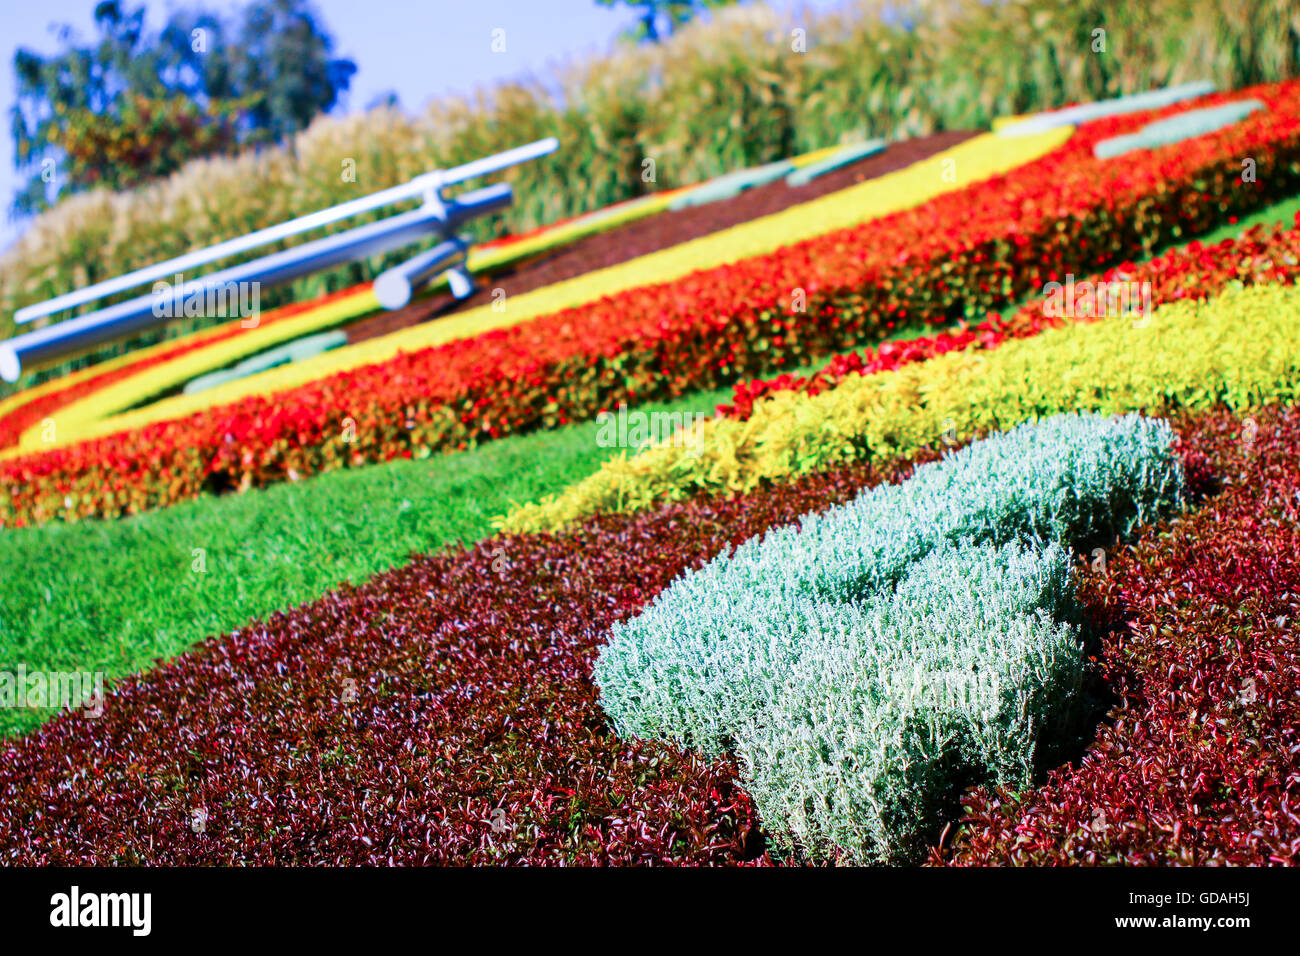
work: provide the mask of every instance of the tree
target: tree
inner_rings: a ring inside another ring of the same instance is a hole
[[[241,95],[257,91],[266,95],[253,110],[253,126],[278,142],[307,126],[318,113],[331,111],[348,87],[357,67],[351,60],[332,58],[333,39],[319,27],[306,0],[265,0],[245,8],[237,44],[228,51],[234,87]]]
[[[69,26],[59,29],[60,52],[48,57],[20,48],[13,59],[18,95],[9,113],[15,142],[14,167],[27,175],[14,200],[14,211],[21,216],[49,207],[63,191],[77,191],[101,183],[125,187],[172,171],[190,159],[286,138],[306,126],[319,113],[333,109],[357,69],[353,61],[332,57],[333,40],[321,26],[306,0],[256,0],[231,24],[208,10],[184,10],[173,13],[156,36],[145,31],[145,8],[126,9],[120,0],[103,0],[94,8],[96,39],[83,45]]]
[[[639,23],[630,33],[632,38],[641,41],[658,43],[663,36],[672,34],[679,27],[707,9],[717,8],[730,5],[737,0],[595,0],[599,5],[612,7],[624,5],[638,9]]]
[[[85,188],[102,184],[114,189],[125,189],[168,174],[191,158],[230,151],[236,141],[240,115],[252,104],[242,100],[215,101],[204,111],[194,100],[177,96],[160,100],[133,93],[126,95],[114,114],[97,114],[85,109],[64,112],[68,122],[55,143],[64,155],[64,174]]]

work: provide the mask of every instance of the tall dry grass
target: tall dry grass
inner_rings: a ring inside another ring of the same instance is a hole
[[[841,14],[783,16],[760,4],[729,9],[684,30],[660,47],[627,48],[477,93],[432,102],[416,117],[391,108],[317,121],[284,149],[191,163],[167,180],[120,195],[97,191],[73,196],[38,218],[0,262],[0,335],[13,334],[12,310],[72,288],[394,184],[435,166],[447,166],[551,134],[563,144],[556,154],[507,173],[517,192],[512,210],[473,226],[478,235],[527,228],[619,200],[857,137],[905,138],[945,128],[982,127],[995,118],[1202,78],[1228,88],[1295,76],[1300,55],[1300,4],[1287,0],[968,0],[860,1]],[[403,251],[303,281],[291,293],[301,295],[360,281],[410,253]],[[356,160],[357,182],[342,181],[343,160]],[[643,160],[655,159],[656,182],[642,182]],[[794,29],[806,30],[806,53],[793,51]],[[1093,53],[1094,29],[1105,29],[1106,52]]]

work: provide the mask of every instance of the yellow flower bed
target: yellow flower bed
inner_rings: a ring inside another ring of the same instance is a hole
[[[367,287],[346,299],[349,307],[313,309],[281,324],[283,335],[241,336],[224,349],[184,356],[185,362],[149,370],[158,373],[133,379],[135,387],[125,386],[111,394],[106,391],[96,395],[99,414],[89,418],[79,413],[65,415],[67,425],[82,426],[136,404],[162,391],[290,339],[305,335],[379,308]],[[492,247],[470,249],[466,266],[476,274],[490,273],[539,254],[664,211],[678,194],[697,187],[682,187],[631,200],[575,218],[515,242]],[[5,415],[29,401],[182,344],[209,338],[229,327],[223,325],[172,339],[153,347],[129,353],[23,391],[0,401],[0,415]],[[796,168],[816,162],[844,148],[837,145],[808,152],[791,160]],[[13,449],[0,453],[0,459],[36,447],[32,431]],[[79,440],[86,435],[80,431],[57,444]],[[435,289],[446,286],[445,276],[435,283]],[[49,442],[41,442],[40,448],[50,447]]]
[[[60,445],[182,417],[253,394],[271,395],[347,370],[384,361],[397,355],[511,326],[636,287],[670,281],[695,271],[723,265],[912,207],[943,194],[1008,171],[1045,154],[1068,140],[1073,130],[1066,128],[1009,140],[987,133],[899,170],[785,210],[642,257],[511,298],[502,312],[484,306],[231,382],[191,396],[179,395],[126,414],[116,414],[159,391],[123,390],[109,397],[95,395],[55,416]],[[33,428],[24,438],[35,448],[41,434]],[[187,369],[189,378],[221,365]],[[184,380],[176,374],[168,382]],[[809,154],[818,159],[825,151]]]
[[[353,293],[297,315],[267,324],[159,364],[110,384],[52,413],[58,439],[54,444],[42,440],[43,427],[39,423],[28,428],[15,446],[0,452],[1,459],[71,443],[83,439],[107,422],[117,422],[118,418],[108,417],[212,370],[226,367],[244,357],[379,308],[370,286],[363,286]],[[15,407],[45,392],[65,387],[93,373],[98,374],[128,361],[138,361],[150,351],[176,347],[184,338],[170,340],[144,352],[133,353],[53,381],[38,389],[28,390],[12,397]],[[211,337],[230,326],[224,325],[193,334],[200,337]]]
[[[1207,406],[1222,401],[1237,409],[1277,400],[1294,401],[1300,385],[1300,289],[1290,285],[1234,286],[1207,302],[1179,302],[1159,307],[1143,326],[1126,316],[1051,330],[1032,338],[1007,342],[995,350],[950,353],[888,372],[852,377],[816,397],[791,390],[759,403],[750,420],[715,419],[698,424],[690,438],[612,462],[554,497],[515,508],[499,525],[509,532],[556,531],[592,513],[636,510],[657,501],[684,497],[695,492],[743,492],[766,480],[777,480],[857,460],[906,456],[945,439],[961,440],[1053,414],[1072,411],[1121,412]]]

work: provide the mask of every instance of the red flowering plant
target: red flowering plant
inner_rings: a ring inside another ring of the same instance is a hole
[[[253,396],[179,420],[3,462],[0,525],[97,515],[110,516],[167,505],[210,488],[249,488],[328,470],[461,447],[521,430],[564,424],[618,404],[669,397],[808,362],[810,358],[876,340],[901,323],[970,320],[1075,272],[1138,259],[1160,244],[1197,232],[1300,188],[1300,82],[1288,82],[1088,124],[1061,148],[1023,167],[887,217],[659,285],[638,288],[509,328],[395,357],[271,396]],[[1099,140],[1134,130],[1156,117],[1242,96],[1260,98],[1270,107],[1229,128],[1174,146],[1109,161],[1094,159],[1091,147]],[[1254,182],[1241,181],[1241,155],[1255,157],[1259,174]],[[793,291],[804,291],[807,311],[791,312]],[[958,347],[963,332],[932,345]],[[1001,334],[998,326],[983,326],[973,334]]]
[[[1043,786],[1018,795],[980,790],[967,795],[965,815],[933,860],[958,865],[1091,863],[1100,864],[1270,865],[1300,863],[1300,528],[1300,409],[1272,407],[1242,419],[1225,412],[1185,416],[1175,424],[1182,434],[1188,469],[1212,495],[1198,510],[1101,561],[1080,564],[1081,598],[1111,627],[1096,657],[1116,702],[1081,761],[1054,771]]]
[[[1239,237],[1205,245],[1197,241],[1170,250],[1142,264],[1122,263],[1086,280],[1096,286],[1120,282],[1149,283],[1152,307],[1183,299],[1204,299],[1234,281],[1249,285],[1263,282],[1292,283],[1300,276],[1300,213],[1295,218],[1297,228],[1257,225]],[[718,406],[719,414],[743,420],[750,416],[757,400],[781,391],[798,390],[814,395],[834,386],[848,376],[886,371],[954,350],[994,348],[1009,339],[1029,337],[1064,322],[1066,317],[1050,315],[1045,299],[1034,298],[1005,321],[997,312],[974,326],[961,323],[956,330],[895,341],[886,341],[877,347],[833,357],[827,365],[807,377],[785,373],[768,380],[756,379],[735,383],[733,403]]]

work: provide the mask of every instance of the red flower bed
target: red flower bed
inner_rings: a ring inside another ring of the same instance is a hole
[[[653,512],[599,517],[566,536],[511,536],[431,557],[228,635],[116,688],[98,720],[67,714],[0,748],[0,860],[29,864],[744,863],[767,862],[752,802],[735,784],[735,766],[618,739],[609,730],[589,678],[593,657],[611,623],[634,613],[686,568],[699,566],[723,548],[909,471],[897,462],[881,471],[859,465],[731,499],[676,503]],[[1215,494],[1196,511],[1109,557],[1105,572],[1082,566],[1081,596],[1107,634],[1096,656],[1118,702],[1080,766],[1055,771],[1046,785],[1014,801],[1007,794],[973,793],[956,839],[936,862],[1293,862],[1300,843],[1300,633],[1294,621],[1300,608],[1300,410],[1259,412],[1254,432],[1226,413],[1191,415],[1177,422],[1194,488]]]
[[[184,339],[173,347],[49,392],[0,416],[0,450],[16,445],[26,430],[49,415],[79,399],[145,370],[251,330],[244,328],[240,322],[233,322],[225,328],[200,340]],[[307,311],[356,292],[356,286],[317,298],[284,306],[262,317],[257,327],[264,327],[282,319]]]
[[[470,550],[414,558],[414,563],[218,639],[113,690],[99,719],[63,714],[22,739],[0,742],[0,860],[12,864],[142,864],[711,863],[764,862],[753,803],[734,784],[735,766],[620,740],[610,731],[589,678],[596,651],[611,623],[634,613],[684,569],[702,564],[726,546],[849,497],[866,485],[902,475],[897,465],[883,472],[863,467],[813,477],[742,499],[678,504],[655,513],[601,518],[562,538],[534,536],[493,538]]]
[[[3,463],[0,525],[139,511],[194,496],[205,486],[248,488],[337,468],[457,447],[533,427],[550,427],[615,405],[717,386],[859,344],[918,317],[942,324],[1019,298],[1048,281],[1133,258],[1163,241],[1199,231],[1300,187],[1300,81],[1089,123],[1061,149],[1023,167],[892,216],[668,283],[633,290],[507,329],[394,358],[271,397],[253,397],[188,418]],[[1244,96],[1263,99],[1270,108],[1218,133],[1118,162],[1093,159],[1092,144],[1186,109]],[[1241,182],[1239,157],[1257,160],[1258,182]],[[790,313],[795,289],[806,292],[807,312]]]
[[[1085,602],[1117,624],[1099,655],[1118,700],[1081,765],[1057,770],[1043,787],[1016,797],[982,791],[972,793],[954,845],[935,860],[962,865],[1087,863],[1264,865],[1300,863],[1300,471],[1300,409],[1256,414],[1254,429],[1227,413],[1184,420],[1189,464],[1199,475],[1218,474],[1226,490],[1162,536],[1150,534],[1109,561],[1105,572],[1083,569]]]
[[[1248,285],[1265,282],[1292,283],[1300,274],[1300,213],[1296,214],[1296,228],[1255,226],[1236,239],[1229,238],[1208,246],[1197,241],[1170,250],[1142,264],[1124,263],[1085,280],[1093,283],[1150,282],[1152,307],[1187,298],[1204,299],[1234,280]],[[875,348],[833,357],[826,366],[809,376],[783,374],[769,380],[757,379],[735,384],[732,404],[718,405],[718,414],[743,420],[749,418],[757,401],[780,391],[797,390],[814,395],[833,387],[848,376],[886,371],[952,351],[969,348],[991,349],[1012,338],[1026,338],[1070,320],[1045,315],[1045,299],[1036,299],[1022,306],[1008,321],[997,314],[970,328],[963,323],[957,330],[903,340],[888,341]]]

